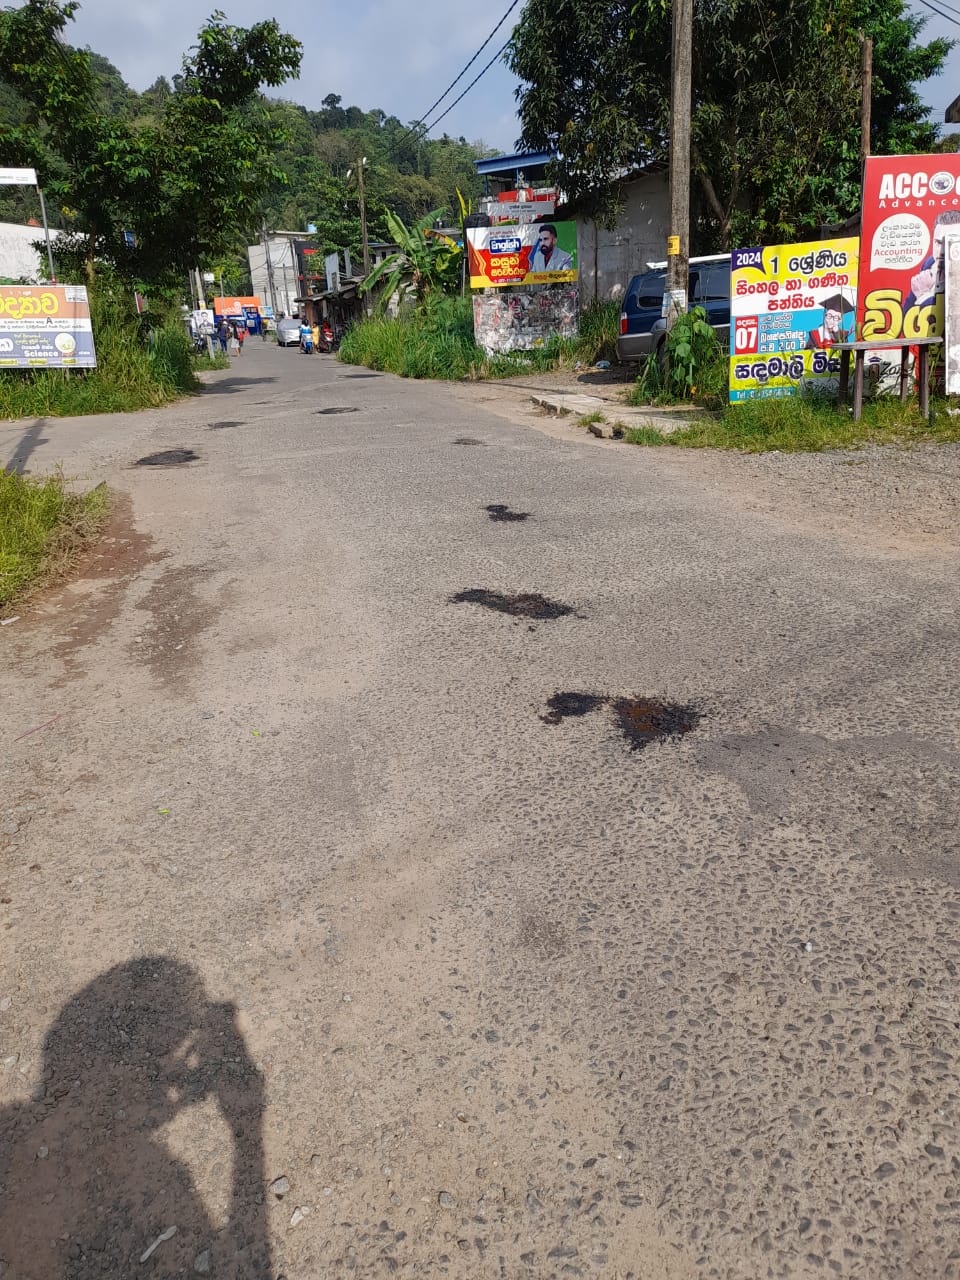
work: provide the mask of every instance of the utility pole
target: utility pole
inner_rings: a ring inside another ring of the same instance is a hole
[[[693,0],[673,0],[672,17],[672,72],[670,146],[670,232],[667,245],[667,276],[663,302],[663,314],[668,331],[678,317],[686,313],[688,298],[691,129],[692,34]]]
[[[871,114],[873,43],[872,38],[861,35],[861,157],[864,161],[871,152]]]
[[[363,174],[366,157],[362,157],[358,162],[358,181],[361,227],[364,278],[369,275],[370,267],[365,202],[364,178]]]
[[[277,305],[274,275],[270,251],[268,234],[265,220],[262,220],[261,229],[262,241],[264,249],[269,293],[271,307],[275,317],[277,313]]]

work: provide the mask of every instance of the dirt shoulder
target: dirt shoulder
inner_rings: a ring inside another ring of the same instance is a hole
[[[733,508],[765,514],[794,528],[836,533],[892,553],[935,552],[960,547],[960,444],[928,444],[905,447],[872,445],[854,450],[832,450],[817,454],[769,452],[763,455],[658,446],[657,457],[699,482],[710,492],[722,491]],[[559,370],[497,381],[458,384],[454,394],[508,419],[559,439],[632,454],[644,447],[591,437],[573,416],[551,416],[534,402],[538,392],[574,393],[598,397],[611,406],[603,411],[612,418],[636,372],[623,367],[606,370]]]

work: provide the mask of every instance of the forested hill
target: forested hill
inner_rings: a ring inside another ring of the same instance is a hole
[[[463,138],[423,139],[406,124],[380,110],[343,105],[340,96],[330,93],[316,112],[290,101],[260,96],[248,109],[267,119],[279,136],[273,162],[287,176],[287,185],[275,184],[267,195],[262,212],[269,227],[302,231],[310,223],[317,227],[314,239],[322,250],[350,248],[358,261],[361,236],[356,176],[358,161],[365,157],[365,190],[370,240],[387,237],[384,212],[388,207],[408,223],[437,208],[459,220],[458,188],[466,198],[475,198],[479,187],[473,161],[485,153],[481,144],[469,143]],[[174,89],[162,76],[141,95],[127,86],[117,68],[101,55],[90,52],[91,68],[96,78],[100,109],[115,119],[149,128],[165,99]],[[34,191],[0,187],[0,221],[22,221],[40,214]],[[0,71],[0,130],[28,122],[30,113],[14,89],[4,83]],[[52,225],[70,229],[70,213],[50,200],[47,208]],[[256,238],[260,229],[255,224],[242,229],[236,244],[238,260],[244,244]]]

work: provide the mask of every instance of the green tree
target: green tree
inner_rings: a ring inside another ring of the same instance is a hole
[[[939,71],[952,44],[947,41],[916,42],[924,23],[897,0],[786,0],[774,7],[769,0],[696,0],[694,11],[692,145],[697,247],[794,239],[855,212],[859,199],[859,31],[874,38],[873,150],[880,153],[929,150],[937,139],[914,85]],[[554,175],[580,211],[609,220],[620,199],[619,181],[643,163],[667,158],[669,134],[671,12],[661,0],[528,0],[507,59],[523,83],[519,95],[523,146],[559,152]]]
[[[370,274],[361,287],[364,292],[382,286],[381,303],[384,307],[396,292],[402,301],[409,296],[420,302],[431,292],[453,291],[458,283],[462,250],[448,238],[432,233],[431,227],[441,211],[434,209],[410,228],[389,210],[386,214],[387,227],[391,239],[399,248],[385,258]]]
[[[0,10],[0,76],[29,108],[25,122],[0,126],[0,147],[8,163],[36,163],[45,186],[74,214],[77,238],[57,248],[65,257],[82,249],[91,280],[96,260],[109,262],[122,276],[156,286],[169,282],[190,266],[229,248],[239,229],[256,221],[265,190],[284,177],[270,159],[279,141],[258,92],[260,84],[278,85],[300,68],[300,45],[271,19],[247,29],[231,26],[219,12],[201,29],[196,47],[186,56],[169,95],[151,95],[151,114],[137,121],[116,114],[109,100],[117,88],[105,61],[65,44],[61,36],[77,5],[56,0],[29,0],[19,8]],[[128,246],[125,230],[134,233],[135,245]]]

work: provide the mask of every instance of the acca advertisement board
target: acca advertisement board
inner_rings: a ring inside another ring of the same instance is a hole
[[[865,161],[862,220],[862,271],[857,320],[859,335],[866,340],[897,340],[944,335],[944,237],[951,228],[960,230],[960,154],[947,153],[934,155],[870,156]]]
[[[860,241],[856,236],[837,239],[734,250],[731,260],[731,304],[729,398],[734,403],[750,399],[833,392],[836,388],[840,370],[840,355],[831,353],[833,345],[851,339],[856,305]]]
[[[96,361],[89,305],[85,286],[0,286],[0,368],[94,368]]]
[[[542,220],[537,223],[499,227],[467,228],[469,274],[471,289],[519,285],[573,283],[577,281],[576,223]]]

